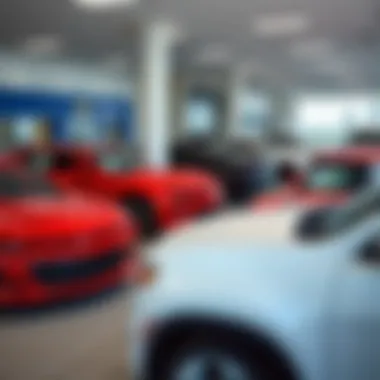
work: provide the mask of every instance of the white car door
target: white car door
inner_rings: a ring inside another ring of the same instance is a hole
[[[375,380],[380,379],[380,216],[374,216],[360,227],[361,231],[352,231],[349,235],[346,252],[340,252],[343,256],[334,287],[330,306],[326,312],[328,314],[323,353],[326,359],[326,368],[329,374],[328,378],[332,380]]]

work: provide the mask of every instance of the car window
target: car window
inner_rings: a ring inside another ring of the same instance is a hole
[[[18,197],[32,195],[47,195],[56,194],[57,192],[54,186],[47,181],[40,177],[24,173],[2,172],[0,175],[0,197]]]
[[[317,190],[351,190],[360,188],[368,182],[368,168],[364,165],[354,165],[329,162],[320,162],[311,166],[311,167],[307,172],[306,181],[308,189]]]
[[[125,171],[131,170],[138,166],[138,159],[137,154],[130,152],[99,152],[98,157],[99,166],[108,171],[116,172]]]

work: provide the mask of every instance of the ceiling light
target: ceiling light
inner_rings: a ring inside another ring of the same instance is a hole
[[[270,37],[287,36],[301,33],[308,29],[310,25],[310,21],[306,14],[302,12],[285,12],[281,13],[265,14],[259,16],[254,20],[253,25],[253,32],[260,36],[265,37]]]
[[[100,10],[105,9],[122,6],[130,6],[134,5],[139,2],[137,1],[139,0],[72,0],[75,4],[81,7],[91,9]]]
[[[44,55],[55,55],[59,53],[62,49],[62,45],[63,45],[62,41],[59,37],[55,36],[45,35],[35,36],[29,38],[23,43],[21,47],[23,51],[29,54]]]

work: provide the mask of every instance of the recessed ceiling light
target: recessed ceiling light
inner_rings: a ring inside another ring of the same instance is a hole
[[[91,9],[99,10],[122,6],[131,6],[137,4],[139,0],[72,0],[75,4],[81,7]]]
[[[62,49],[63,45],[62,40],[58,36],[46,35],[39,35],[28,38],[22,45],[21,48],[24,52],[31,54],[42,55],[56,55],[60,53]]]
[[[281,13],[277,13],[263,14],[254,19],[252,28],[254,33],[260,36],[265,37],[276,37],[287,36],[291,35],[298,34],[307,30],[310,26],[310,20],[305,13],[301,12],[283,12]]]

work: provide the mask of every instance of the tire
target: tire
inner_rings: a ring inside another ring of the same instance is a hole
[[[237,336],[210,334],[206,334],[190,339],[192,340],[176,348],[168,355],[157,369],[157,373],[153,373],[152,380],[286,380],[276,375],[275,371],[257,350],[258,349],[244,342],[244,338]],[[186,370],[193,371],[191,375]]]
[[[136,221],[140,232],[144,237],[151,237],[155,235],[158,231],[158,227],[156,221],[156,217],[153,208],[148,201],[142,198],[136,197],[131,198],[127,198],[123,203],[124,207],[128,209],[132,214]]]

